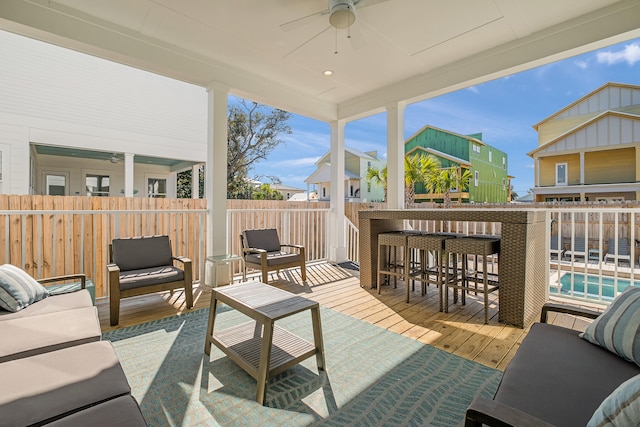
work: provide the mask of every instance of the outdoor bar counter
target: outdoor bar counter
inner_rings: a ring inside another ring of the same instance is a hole
[[[538,318],[542,307],[546,300],[548,287],[546,278],[545,215],[544,210],[526,209],[471,209],[455,208],[453,209],[396,209],[363,211],[359,211],[360,283],[362,287],[376,288],[378,233],[405,229],[404,220],[468,221],[473,222],[492,222],[501,223],[501,236],[499,266],[499,322],[524,328]]]

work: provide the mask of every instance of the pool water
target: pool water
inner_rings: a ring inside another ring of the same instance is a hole
[[[587,275],[587,293],[586,298],[591,299],[600,300],[599,296],[600,280],[602,284],[602,300],[611,300],[614,298],[615,280],[610,277],[603,277],[592,275]],[[581,297],[585,297],[585,274],[567,273],[561,276],[558,288],[552,287],[550,293],[571,295],[572,283],[573,276],[573,295]],[[631,285],[630,279],[617,279],[617,289],[618,294]],[[640,282],[634,280],[634,286],[640,286]]]

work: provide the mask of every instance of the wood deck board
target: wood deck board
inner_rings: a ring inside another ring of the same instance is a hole
[[[298,270],[270,274],[270,284],[315,301],[321,305],[392,331],[493,368],[504,370],[529,329],[522,329],[498,323],[499,295],[490,297],[489,323],[484,325],[484,309],[481,296],[468,295],[466,305],[450,303],[449,313],[440,312],[436,287],[428,287],[426,296],[421,295],[418,287],[410,295],[410,302],[406,303],[405,285],[400,282],[397,287],[385,286],[379,295],[375,289],[360,288],[358,272],[341,268],[326,262],[307,265],[307,283],[302,284]],[[168,292],[123,299],[121,305],[120,323],[118,327],[124,327],[186,312],[184,291],[176,290],[172,295]],[[552,314],[550,314],[551,323],[582,329],[589,323],[572,316]],[[194,286],[194,309],[209,308],[211,292],[207,287]],[[97,304],[102,331],[114,330],[109,324],[109,299],[99,299]],[[248,280],[259,280],[259,274],[248,275]]]

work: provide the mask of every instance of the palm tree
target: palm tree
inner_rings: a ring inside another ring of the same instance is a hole
[[[433,176],[430,184],[431,190],[435,193],[444,193],[444,207],[448,209],[451,205],[451,190],[456,188],[461,192],[468,188],[471,178],[471,173],[467,168],[461,171],[455,166],[450,166],[452,167],[442,169]]]
[[[384,196],[384,201],[388,200],[387,199],[388,180],[387,179],[387,165],[380,169],[376,167],[368,166],[367,170],[366,181],[369,183],[373,182],[375,184],[383,186]]]
[[[413,204],[415,197],[415,185],[418,183],[423,183],[427,187],[429,186],[433,176],[440,169],[440,164],[437,158],[430,154],[421,153],[410,156],[405,156],[404,161],[404,174],[405,196],[405,202],[406,206]]]

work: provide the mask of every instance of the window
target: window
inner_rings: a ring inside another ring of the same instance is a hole
[[[474,185],[477,187],[479,184],[479,171],[475,171],[474,176]]]
[[[502,157],[502,166],[503,170],[506,170],[506,161],[505,157]]]
[[[350,196],[353,197],[354,195],[354,186],[352,185],[350,185],[349,192]]]
[[[45,174],[45,181],[46,195],[58,195],[63,196],[67,194],[67,191],[66,191],[68,179],[66,174]]]
[[[489,162],[492,162],[492,153],[490,150],[488,154],[489,158]]]
[[[556,166],[556,185],[568,185],[568,170],[567,163],[557,163]]]
[[[167,181],[166,179],[148,178],[147,182],[148,192],[148,197],[153,198],[166,198]]]
[[[85,179],[86,191],[86,195],[88,196],[105,197],[109,196],[109,176],[87,174]]]
[[[322,187],[322,198],[326,198],[326,188],[324,187]]]
[[[506,182],[505,178],[502,178],[502,187],[503,191],[506,190]]]
[[[371,191],[371,182],[367,182],[367,192],[370,193]]]

